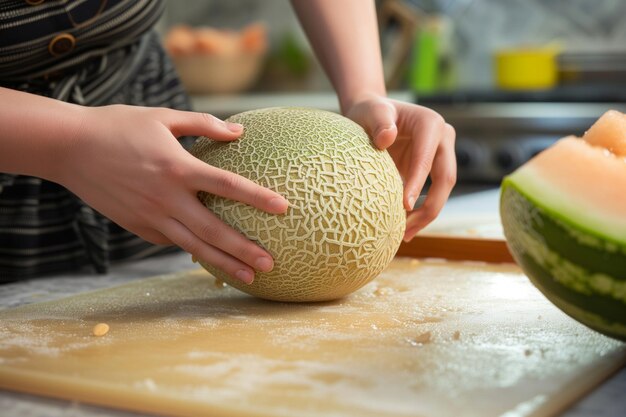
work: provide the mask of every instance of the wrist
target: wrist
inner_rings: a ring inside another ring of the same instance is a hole
[[[84,107],[59,101],[53,99],[19,91],[0,87],[0,172],[34,176],[58,182],[59,171],[65,169],[64,165],[68,159],[65,155],[67,149],[77,138],[84,122]]]
[[[93,115],[95,108],[67,103],[59,103],[58,113],[59,119],[50,122],[56,131],[51,136],[44,147],[35,175],[39,177],[63,184],[74,175],[72,171],[73,161],[80,157],[80,146],[90,134],[88,130],[93,128]]]

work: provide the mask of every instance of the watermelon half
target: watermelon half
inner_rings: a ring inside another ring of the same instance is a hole
[[[626,341],[626,115],[612,111],[602,116],[583,138],[569,137],[562,139],[525,164],[503,181],[500,208],[503,226],[508,245],[515,259],[537,288],[551,301],[571,317],[600,332]]]

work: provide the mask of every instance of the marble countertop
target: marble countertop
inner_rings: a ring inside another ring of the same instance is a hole
[[[50,276],[42,279],[28,280],[0,286],[0,310],[30,303],[52,300],[79,293],[118,285],[142,278],[188,269],[197,268],[186,253],[176,253],[156,258],[114,265],[107,275],[99,275],[86,271]],[[115,410],[71,402],[9,392],[0,390],[0,416],[12,416],[28,417],[41,416],[54,417],[61,416],[84,417],[129,417],[142,415],[135,413]],[[584,416],[605,417],[626,416],[626,369],[623,369],[564,413],[562,417],[580,417]],[[441,217],[453,216],[456,206],[462,207],[465,214],[474,207],[478,211],[484,213],[495,207],[497,194],[493,192],[487,192],[471,197],[461,197],[451,200]]]

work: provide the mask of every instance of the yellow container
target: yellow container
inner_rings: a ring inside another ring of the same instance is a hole
[[[525,90],[548,89],[554,87],[557,83],[557,62],[558,48],[552,47],[540,47],[536,48],[516,48],[500,50],[495,53],[494,59],[496,79],[496,84],[499,88],[509,90]]]

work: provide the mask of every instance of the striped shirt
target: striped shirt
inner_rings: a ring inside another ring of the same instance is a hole
[[[83,105],[122,104],[189,109],[188,100],[180,84],[170,60],[164,52],[158,37],[151,29],[164,8],[162,0],[99,0],[45,1],[33,6],[22,0],[0,0],[0,86],[29,92]],[[98,213],[61,185],[33,177],[0,173],[0,283],[90,266],[96,271],[105,273],[111,261],[126,259],[137,259],[171,250],[167,248],[152,245],[118,226]],[[53,48],[55,38],[65,42],[58,51]]]

